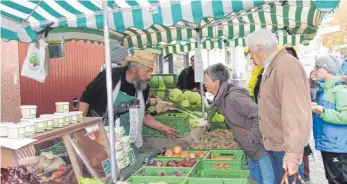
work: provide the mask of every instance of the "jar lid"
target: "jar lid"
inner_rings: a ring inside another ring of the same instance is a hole
[[[31,126],[35,125],[35,122],[29,122],[31,121],[27,122],[22,122],[23,124]]]
[[[27,122],[32,121],[37,118],[30,118],[32,119],[26,118],[21,118],[21,120],[20,118],[21,122]]]
[[[40,118],[46,117],[44,118],[49,117],[53,117],[55,115],[53,114],[42,114],[41,113]]]
[[[17,126],[18,124],[19,128],[24,128],[26,124],[24,123],[18,123]]]
[[[45,118],[37,118],[37,121],[35,122],[44,122],[48,120]]]
[[[56,115],[66,117],[72,115],[68,113],[54,113],[54,115]]]
[[[23,105],[19,107],[24,109],[29,108],[31,109],[32,108],[37,108],[37,106],[35,105]]]
[[[69,105],[69,102],[57,102],[54,104],[59,105]]]
[[[14,124],[10,124],[6,126],[9,128],[19,128],[20,126],[21,125]]]

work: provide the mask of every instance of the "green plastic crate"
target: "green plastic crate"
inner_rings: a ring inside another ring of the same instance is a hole
[[[220,170],[216,171],[210,170],[200,170],[201,167],[194,167],[189,176],[189,177],[206,178],[226,178],[249,179],[249,171],[247,170],[225,170],[227,171]]]
[[[184,184],[186,180],[186,178],[178,177],[161,177],[141,176],[132,176],[126,181],[132,184],[147,184],[152,182],[153,183],[161,182],[165,182],[169,184]]]
[[[194,159],[199,160],[203,160],[209,155],[209,151],[203,150],[205,151],[199,150],[188,150],[184,152],[189,153],[191,153],[204,152],[205,156],[201,158],[197,157]],[[182,157],[169,157],[162,155],[160,155],[159,158],[169,158],[173,159],[180,158]]]
[[[144,166],[133,175],[136,176],[149,176],[168,177],[187,177],[190,173],[192,169],[193,168],[187,167],[162,167],[148,166]],[[182,174],[181,176],[177,176],[173,175],[173,174],[178,171]],[[161,171],[162,172],[166,174],[166,176],[160,176]]]
[[[177,83],[177,75],[175,74],[152,74],[152,79],[157,76],[160,76],[162,79],[166,88],[175,88]],[[159,86],[159,82],[157,83],[153,83],[155,82],[151,80],[149,83],[150,87],[153,88],[158,88]],[[174,83],[170,84],[167,82],[169,81],[168,78],[172,78],[173,82]]]
[[[185,183],[186,184],[249,184],[249,181],[246,179],[232,179],[226,178],[228,179],[222,178],[188,178]]]
[[[167,164],[168,161],[174,161],[172,160],[177,161],[181,161],[185,159],[183,158],[175,158],[161,157],[158,157],[153,160],[160,161],[161,161],[166,164]],[[150,167],[156,167],[154,166],[147,166]],[[176,167],[171,167],[174,168],[178,168]],[[190,168],[192,167],[188,167],[186,168]]]
[[[197,163],[195,167],[196,167],[200,170],[208,170],[217,171],[234,170],[242,170],[244,169],[244,165],[240,161],[236,161],[216,160],[202,160]]]
[[[240,162],[238,163],[244,164],[244,163],[246,156],[244,151],[242,150],[212,150],[208,156],[207,155],[206,160],[213,160],[210,158],[215,157],[213,158],[221,156],[229,158],[233,158],[230,161]]]
[[[172,128],[175,128],[178,132],[179,130],[179,136],[182,137],[186,136],[190,131],[189,116],[189,115],[182,113],[165,113],[155,116],[153,116],[154,119]],[[151,128],[145,126],[143,129],[143,136],[148,137],[167,137],[167,136],[158,131]]]
[[[211,131],[219,129],[230,129],[225,122],[223,124],[223,122],[221,123],[217,122],[219,123],[214,122],[210,122],[209,125],[209,130]]]
[[[153,97],[151,96],[157,97],[157,95],[160,99],[164,100],[168,100],[169,96],[169,92],[170,91],[166,90],[152,89],[154,88],[150,89],[149,93],[149,97]]]

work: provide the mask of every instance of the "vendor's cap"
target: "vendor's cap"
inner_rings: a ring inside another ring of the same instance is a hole
[[[116,44],[112,45],[110,47],[111,62],[114,63],[118,63],[120,61],[124,60],[124,58],[128,56],[128,50],[120,45]]]
[[[331,74],[336,75],[339,73],[340,64],[338,59],[331,55],[327,55],[319,58],[318,59],[315,64],[321,67],[327,71],[327,72]]]
[[[147,51],[141,50],[135,50],[133,55],[131,56],[127,56],[124,60],[119,62],[119,63],[121,66],[125,66],[129,64],[131,62],[136,62],[146,66],[155,70],[159,69],[155,66],[156,60],[156,55]]]

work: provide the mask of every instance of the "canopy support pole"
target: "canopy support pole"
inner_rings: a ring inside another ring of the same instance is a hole
[[[115,137],[114,122],[115,124],[114,117],[113,107],[112,90],[112,71],[111,67],[110,48],[109,32],[108,9],[108,4],[106,0],[102,0],[103,13],[104,35],[105,60],[106,70],[106,76],[107,98],[107,105],[108,117],[108,121],[110,128],[110,133],[109,137],[110,145],[110,151],[111,159],[110,157],[111,165],[111,175],[113,183],[117,183],[117,168],[116,164],[115,145]]]
[[[205,117],[205,110],[204,95],[203,82],[200,82],[200,91],[201,99],[202,115],[204,119]],[[196,29],[197,42],[198,46],[198,47],[201,53],[201,36],[200,38],[201,33],[201,29]]]

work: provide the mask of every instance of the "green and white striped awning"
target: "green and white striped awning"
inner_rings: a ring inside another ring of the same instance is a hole
[[[191,39],[185,42],[178,42],[175,44],[167,45],[163,45],[159,47],[155,49],[161,50],[161,55],[174,54],[187,53],[192,50],[196,48],[198,46],[195,39]],[[201,48],[209,50],[218,49],[223,49],[230,48],[238,46],[241,46],[246,47],[245,38],[236,38],[238,39],[230,40],[215,40],[211,39],[203,40],[201,46]],[[294,35],[291,35],[286,32],[282,31],[280,31],[276,33],[276,34],[279,41],[279,46],[295,46],[301,43],[302,44],[308,44],[308,40],[305,40],[304,36],[298,34]]]
[[[253,8],[247,11],[240,11],[226,20],[210,26],[203,27],[201,30],[201,39],[206,38],[230,40],[246,37],[247,35],[255,30],[263,28],[273,30],[274,32],[282,30],[292,35],[303,35],[303,40],[311,40],[315,35],[324,14],[317,10],[312,1],[303,1],[299,2],[295,1],[289,1],[289,3],[284,5],[277,3],[274,5],[265,5]],[[125,32],[126,36],[123,43],[127,47],[147,48],[148,46],[155,47],[160,43],[167,43],[167,45],[176,44],[177,41],[184,41],[190,38],[196,38],[196,30],[187,28],[175,27],[168,27],[161,25],[152,25],[148,30],[143,30],[136,28],[130,28]],[[295,44],[300,44],[300,42],[295,42]]]
[[[145,30],[155,24],[166,26],[172,26],[180,22],[184,22],[184,24],[195,24],[200,22],[200,20],[206,17],[211,17],[215,20],[221,19],[233,12],[237,12],[241,10],[245,10],[271,2],[271,0],[114,0],[108,1],[109,19],[109,26],[111,30],[121,33],[131,27],[135,27],[140,29]],[[36,32],[52,22],[55,23],[50,27],[83,28],[99,30],[103,28],[102,0],[57,0],[59,1],[43,0],[32,1],[24,0],[4,0],[0,2],[1,16],[1,37],[6,40],[33,41],[37,38]]]
[[[284,31],[290,35],[278,39],[289,40],[296,40],[291,44],[296,44],[313,38],[324,14],[321,10],[330,11],[338,5],[339,0],[330,0],[330,3],[325,3],[320,0],[290,0],[286,1],[280,0],[163,0],[113,0],[108,1],[110,36],[112,41],[123,43],[124,47],[147,48],[158,48],[170,51],[170,47],[188,47],[186,43],[195,44],[190,39],[196,39],[197,30],[201,30],[201,38],[209,41],[201,45],[208,44],[220,47],[224,42],[228,46],[243,45],[243,38],[256,29],[264,28],[276,31]],[[59,40],[89,40],[102,42],[103,17],[101,0],[56,0],[40,0],[36,1],[20,0],[6,0],[0,1],[1,25],[1,37],[5,40],[16,40],[24,42],[36,41],[39,36],[35,33],[53,22],[49,38]]]

